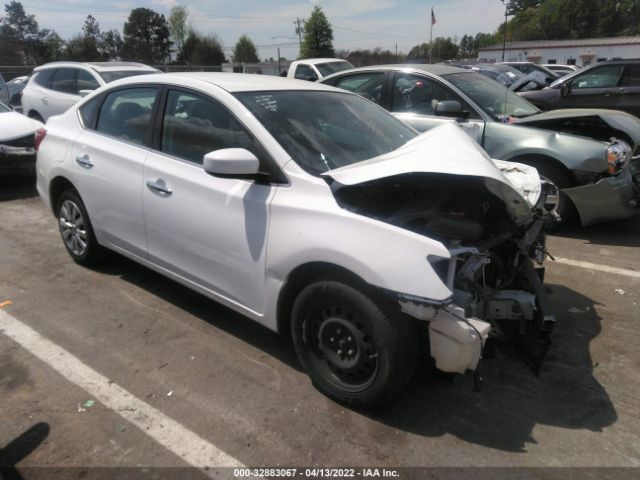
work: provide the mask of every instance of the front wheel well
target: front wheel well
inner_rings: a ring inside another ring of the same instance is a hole
[[[49,197],[52,211],[56,216],[56,208],[60,197],[64,191],[71,189],[78,191],[75,187],[67,178],[60,176],[53,178],[50,184],[49,191]]]
[[[278,332],[285,333],[290,331],[292,309],[295,300],[299,293],[307,286],[313,282],[328,278],[339,279],[352,286],[359,287],[366,290],[372,288],[369,284],[356,274],[345,268],[338,265],[325,262],[311,262],[297,267],[290,273],[285,281],[278,297],[277,312],[277,324]]]
[[[562,188],[568,188],[574,186],[576,182],[575,174],[556,158],[541,154],[524,154],[508,159],[508,161],[522,163],[536,168],[539,172],[543,172],[546,170],[550,170],[560,175],[564,181],[565,185],[557,185]]]

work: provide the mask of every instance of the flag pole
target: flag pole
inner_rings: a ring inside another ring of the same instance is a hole
[[[434,16],[433,7],[431,7],[431,16],[429,20],[430,24],[430,34],[429,55],[429,63],[432,64],[432,60],[433,40],[433,20]]]

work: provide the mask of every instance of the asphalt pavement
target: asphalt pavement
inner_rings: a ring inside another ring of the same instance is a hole
[[[633,478],[640,473],[640,218],[582,228],[570,226],[549,237],[548,250],[558,261],[548,261],[545,281],[558,322],[551,349],[538,378],[509,348],[482,364],[483,390],[475,393],[470,375],[449,379],[437,375],[426,358],[408,388],[395,401],[379,409],[365,412],[346,409],[319,394],[302,371],[288,337],[281,336],[117,254],[101,266],[88,270],[73,263],[63,247],[54,218],[36,196],[31,180],[1,179],[0,188],[0,330],[0,461],[15,478],[84,478],[88,475],[137,479],[141,468],[152,476],[237,476],[231,468],[339,467],[487,467],[628,467],[616,471],[616,478]],[[453,473],[463,475],[464,471],[429,470],[432,479]],[[545,478],[567,478],[567,469],[558,477],[552,468]],[[206,458],[218,458],[219,464],[205,465]]]

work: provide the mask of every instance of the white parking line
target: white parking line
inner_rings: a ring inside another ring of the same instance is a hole
[[[640,279],[640,271],[625,269],[587,262],[575,260],[559,257],[555,257],[555,263],[558,263],[576,267],[620,275]]]
[[[67,351],[44,337],[0,308],[0,332],[8,337],[54,369],[68,380],[82,388],[108,408],[134,425],[144,433],[191,465],[198,468],[243,467],[241,463],[198,435],[122,388],[88,366]]]

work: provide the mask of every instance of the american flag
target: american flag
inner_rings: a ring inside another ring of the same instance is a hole
[[[436,19],[433,8],[432,6],[431,11],[431,24],[432,26],[436,24]]]

